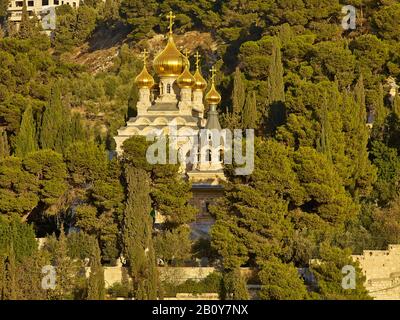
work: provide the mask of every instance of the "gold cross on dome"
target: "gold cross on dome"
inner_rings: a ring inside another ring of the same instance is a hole
[[[216,72],[217,71],[213,65],[211,69],[210,68],[211,76],[211,80],[213,84],[215,82],[215,78]]]
[[[190,51],[186,48],[185,47],[184,54],[186,58],[188,58],[189,52]]]
[[[145,49],[143,51],[143,60],[145,67],[146,65],[146,63],[148,51]]]
[[[199,67],[200,59],[201,56],[198,51],[197,51],[195,55],[194,55],[196,59],[196,68],[198,71]]]
[[[172,27],[174,23],[174,19],[176,18],[175,14],[174,16],[172,11],[171,10],[167,16],[168,19],[169,17],[169,33],[172,34]]]
[[[189,57],[188,59],[189,53],[189,51],[186,47],[184,51],[184,55],[186,58],[185,64],[189,69]]]

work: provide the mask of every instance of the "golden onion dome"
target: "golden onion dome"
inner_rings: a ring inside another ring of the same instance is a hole
[[[161,77],[169,77],[167,76],[176,77],[181,75],[184,69],[186,64],[189,63],[187,58],[178,50],[176,46],[171,33],[170,34],[168,40],[167,46],[156,56],[153,62],[153,67],[157,74]]]
[[[205,80],[202,76],[199,70],[197,69],[194,75],[195,82],[193,86],[193,90],[199,90],[203,91],[205,90],[207,86],[207,82]]]
[[[221,96],[216,89],[214,83],[212,83],[211,88],[208,93],[207,93],[205,97],[205,101],[210,105],[218,105],[221,100]]]
[[[188,66],[187,64],[183,72],[177,79],[177,85],[181,88],[190,88],[194,85],[196,81],[192,74],[191,74],[189,70]]]
[[[146,65],[144,64],[143,68],[139,75],[134,80],[136,85],[140,88],[146,88],[150,89],[154,86],[155,82],[153,77],[151,76],[147,70]]]

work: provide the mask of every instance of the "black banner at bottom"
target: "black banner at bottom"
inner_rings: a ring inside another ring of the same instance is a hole
[[[42,319],[62,316],[78,318],[89,317],[88,319],[102,318],[113,319],[219,319],[271,319],[295,317],[295,319],[304,317],[321,319],[326,316],[342,319],[346,319],[354,314],[358,318],[366,314],[371,316],[375,313],[380,314],[384,309],[387,314],[392,307],[396,313],[400,306],[400,301],[200,301],[166,300],[148,301],[128,300],[114,301],[0,301],[0,310],[3,315],[10,314],[16,316],[20,313],[35,314]]]

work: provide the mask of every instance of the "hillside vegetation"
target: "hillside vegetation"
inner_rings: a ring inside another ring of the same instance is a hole
[[[159,283],[155,269],[158,257],[168,265],[181,266],[197,257],[208,256],[210,263],[221,267],[222,296],[245,300],[248,296],[238,268],[245,266],[257,269],[257,282],[262,284],[261,299],[368,299],[359,268],[356,290],[345,290],[341,287],[342,267],[351,263],[350,255],[366,249],[383,249],[389,244],[400,243],[400,97],[394,88],[400,81],[400,0],[263,0],[239,1],[123,0],[87,1],[76,10],[66,5],[57,8],[57,27],[52,38],[43,35],[35,18],[29,19],[25,10],[18,31],[5,22],[7,0],[0,0],[0,19],[3,25],[0,43],[0,290],[2,299],[102,299],[102,264],[112,264],[123,254],[132,282],[126,282],[125,295],[142,299],[161,298],[164,284]],[[174,31],[177,47],[188,48],[191,56],[198,50],[202,57],[202,73],[208,79],[211,66],[217,67],[217,86],[223,97],[219,110],[220,122],[227,128],[255,129],[255,171],[247,177],[233,176],[231,168],[226,168],[228,179],[224,196],[210,210],[216,220],[210,239],[194,243],[190,241],[188,224],[194,220],[196,209],[189,205],[190,185],[181,179],[177,166],[151,166],[144,159],[147,141],[137,136],[124,143],[124,157],[110,160],[109,154],[115,147],[113,137],[126,120],[136,114],[137,89],[133,80],[142,67],[141,51],[146,48],[150,53],[150,61],[164,47],[168,21],[165,16],[171,10],[176,14]],[[65,278],[51,295],[39,288],[40,266],[48,262],[65,269]],[[354,5],[357,10],[356,29],[343,30],[343,5]],[[296,267],[311,267],[319,286],[311,289],[297,276]],[[151,209],[160,210],[168,216],[168,222],[160,232],[152,232]],[[77,276],[79,268],[88,257],[95,271],[88,281]],[[35,236],[48,237],[48,245],[39,251],[33,244]],[[319,259],[319,264],[309,266],[310,259]]]

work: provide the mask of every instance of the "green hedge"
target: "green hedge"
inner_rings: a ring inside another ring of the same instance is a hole
[[[175,297],[177,293],[190,293],[195,295],[205,293],[220,293],[222,284],[222,277],[221,273],[217,272],[213,272],[203,279],[199,281],[191,280],[192,279],[186,280],[183,284],[175,285],[171,283],[165,282],[162,283],[164,291],[164,297]]]

